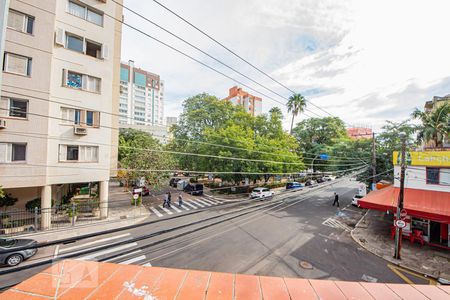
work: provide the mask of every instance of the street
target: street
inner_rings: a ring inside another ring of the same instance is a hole
[[[59,259],[67,257],[125,264],[134,264],[225,272],[276,276],[357,281],[370,281],[400,283],[405,282],[389,268],[386,262],[361,248],[351,238],[350,231],[362,215],[363,211],[350,205],[351,199],[357,189],[357,182],[346,179],[302,191],[286,193],[264,201],[254,200],[243,203],[238,203],[211,205],[198,210],[181,211],[176,215],[153,216],[155,220],[152,224],[142,226],[108,235],[102,235],[64,245],[58,245],[40,250],[36,256],[20,265],[19,269],[39,261],[51,260],[43,265],[20,271],[2,275],[2,286],[15,284],[50,266],[52,259]],[[340,208],[332,206],[332,196],[335,191],[340,195]],[[1,268],[2,272],[13,269]]]

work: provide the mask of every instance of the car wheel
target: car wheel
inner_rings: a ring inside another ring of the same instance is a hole
[[[9,266],[15,266],[19,264],[23,261],[23,256],[19,254],[13,254],[7,258],[6,263]]]

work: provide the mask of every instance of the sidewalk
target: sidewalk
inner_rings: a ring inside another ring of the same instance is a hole
[[[442,278],[450,280],[450,252],[443,249],[439,249],[425,245],[423,246],[417,243],[412,244],[406,239],[402,239],[401,260],[397,260],[393,258],[394,248],[394,242],[390,236],[390,227],[392,223],[392,216],[388,215],[384,212],[369,210],[365,217],[360,221],[352,232],[352,238],[365,249],[374,254],[396,265],[436,278]]]

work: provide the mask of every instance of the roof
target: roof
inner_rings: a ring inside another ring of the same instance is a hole
[[[300,279],[211,272],[130,265],[124,265],[73,260],[67,260],[56,264],[0,295],[2,299],[83,299],[144,299],[149,300],[178,299],[234,299],[238,300],[269,299],[285,300],[308,299],[406,299],[450,299],[450,286],[427,286],[400,284],[391,284]]]
[[[435,191],[405,188],[404,197],[404,208],[409,215],[413,216],[445,223],[450,223],[450,192]],[[385,211],[389,210],[393,212],[396,208],[400,190],[398,187],[390,186],[380,190],[372,192],[358,202],[362,208],[366,208]]]

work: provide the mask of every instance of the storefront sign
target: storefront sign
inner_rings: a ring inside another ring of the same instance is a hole
[[[402,220],[396,220],[395,222],[395,226],[401,228],[407,227],[406,226],[406,222]]]
[[[446,167],[450,167],[450,151],[424,151],[422,152],[407,152],[406,159],[408,165],[417,166],[431,166]],[[393,154],[393,161],[394,165],[400,165],[401,161],[401,156],[397,150]]]

